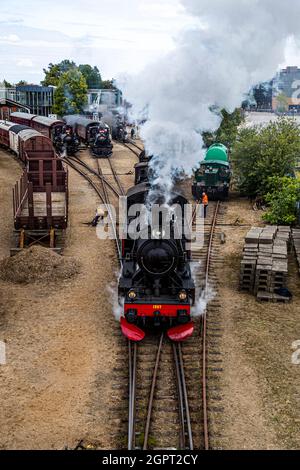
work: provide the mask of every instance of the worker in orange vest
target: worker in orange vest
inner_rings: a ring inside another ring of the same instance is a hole
[[[208,205],[208,197],[206,193],[204,191],[202,194],[202,203],[204,207],[204,218],[206,218]]]

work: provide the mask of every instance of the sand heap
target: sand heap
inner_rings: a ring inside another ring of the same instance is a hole
[[[12,257],[7,258],[0,262],[0,278],[3,280],[18,283],[25,283],[59,281],[67,279],[80,272],[80,264],[76,259],[69,257],[64,257],[55,253],[51,250],[38,246],[34,246],[23,250],[16,255]]]

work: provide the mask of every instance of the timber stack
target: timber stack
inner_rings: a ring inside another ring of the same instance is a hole
[[[290,227],[282,226],[267,226],[263,228],[259,227],[252,227],[245,238],[245,242],[241,264],[240,281],[240,289],[254,294],[261,301],[272,301],[276,302],[281,301],[285,302],[291,300],[287,290],[288,262],[288,253],[290,244],[291,232]]]

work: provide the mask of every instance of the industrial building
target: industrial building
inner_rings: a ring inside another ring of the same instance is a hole
[[[10,113],[18,111],[27,112],[38,115],[47,116],[51,114],[53,103],[54,87],[47,87],[36,85],[23,85],[9,88],[3,87],[5,86],[0,87],[0,119],[9,119]]]
[[[300,112],[300,69],[296,66],[290,66],[285,69],[281,70],[278,75],[274,81],[272,101],[272,106],[273,110],[294,111]]]
[[[20,104],[29,107],[31,113],[37,115],[48,116],[52,111],[54,92],[54,88],[36,85],[23,85],[21,86],[17,86],[16,90],[18,94]]]

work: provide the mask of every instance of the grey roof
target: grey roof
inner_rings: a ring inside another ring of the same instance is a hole
[[[100,122],[98,121],[92,120],[82,116],[81,116],[74,118],[73,125],[78,124],[83,126],[87,126],[92,125],[99,126]],[[66,116],[64,118],[68,123],[67,119],[69,118]]]
[[[31,128],[30,128],[20,131],[20,138],[25,141],[33,137],[42,137],[47,138],[41,134],[37,131]]]
[[[34,123],[35,122],[39,122],[37,123],[43,124],[50,127],[51,126],[56,123],[59,124],[63,124],[65,123],[61,120],[51,118],[43,116],[37,116],[33,118]]]
[[[52,93],[53,91],[53,87],[49,87],[36,85],[22,85],[16,87],[16,90],[22,92],[43,92]]]
[[[27,130],[31,130],[33,129],[27,126],[18,124],[14,124],[11,128],[10,126],[10,131],[16,134],[20,133],[22,131]]]
[[[0,128],[3,129],[7,129],[7,130],[11,128],[12,126],[16,125],[15,123],[8,121],[0,120]]]
[[[19,112],[13,112],[15,113],[11,113],[12,118],[13,117],[22,118],[29,120],[33,119],[36,115],[34,114]]]

